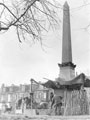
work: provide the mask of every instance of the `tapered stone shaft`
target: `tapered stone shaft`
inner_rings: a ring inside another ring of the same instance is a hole
[[[69,7],[67,3],[66,1],[63,7],[63,32],[62,45],[62,63],[72,62],[72,53],[71,40],[71,35],[70,22],[70,18]]]

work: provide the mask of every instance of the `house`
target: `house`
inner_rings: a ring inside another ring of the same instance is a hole
[[[15,107],[16,103],[19,99],[24,97],[29,96],[30,92],[30,84],[26,85],[22,85],[18,86],[17,85],[5,86],[4,83],[1,87],[0,96],[0,106],[2,106],[1,109],[4,109],[6,105],[8,108],[12,107],[14,113],[15,110]]]
[[[32,87],[33,97],[34,102],[37,102],[35,103],[40,104],[42,102],[48,102],[50,98],[49,99],[51,89],[49,89],[38,83],[36,84],[37,83],[32,83],[32,85],[28,84],[24,84],[16,85],[12,84],[11,86],[6,86],[3,84],[2,84],[0,92],[0,110],[4,112],[5,112],[6,107],[9,108],[13,107],[12,108],[12,112],[15,113],[23,113],[22,110],[22,106],[20,107],[17,106],[18,101],[21,100],[21,102],[24,98],[28,98],[31,99],[31,93],[30,95],[31,91],[31,87]],[[27,106],[26,109],[24,105],[24,107],[24,112],[27,113]]]

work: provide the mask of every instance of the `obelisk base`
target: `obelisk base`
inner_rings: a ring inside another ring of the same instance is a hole
[[[68,62],[66,63],[58,64],[60,68],[60,72],[59,77],[62,78],[63,78],[67,81],[72,79],[75,78],[75,70],[76,64],[75,66],[72,62]]]

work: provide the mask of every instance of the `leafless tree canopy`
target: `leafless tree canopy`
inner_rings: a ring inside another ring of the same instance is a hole
[[[9,30],[12,26],[16,28],[16,31],[18,36],[19,42],[21,42],[27,38],[31,37],[33,41],[35,40],[39,40],[41,43],[41,38],[43,31],[49,31],[47,30],[51,28],[50,27],[54,28],[53,27],[58,24],[58,18],[56,12],[57,9],[59,9],[59,4],[58,6],[54,0],[10,0],[2,0],[2,2],[0,2],[0,32]]]

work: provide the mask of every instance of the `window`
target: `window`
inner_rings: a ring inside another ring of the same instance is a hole
[[[11,96],[12,95],[8,94],[8,102],[11,102]]]

